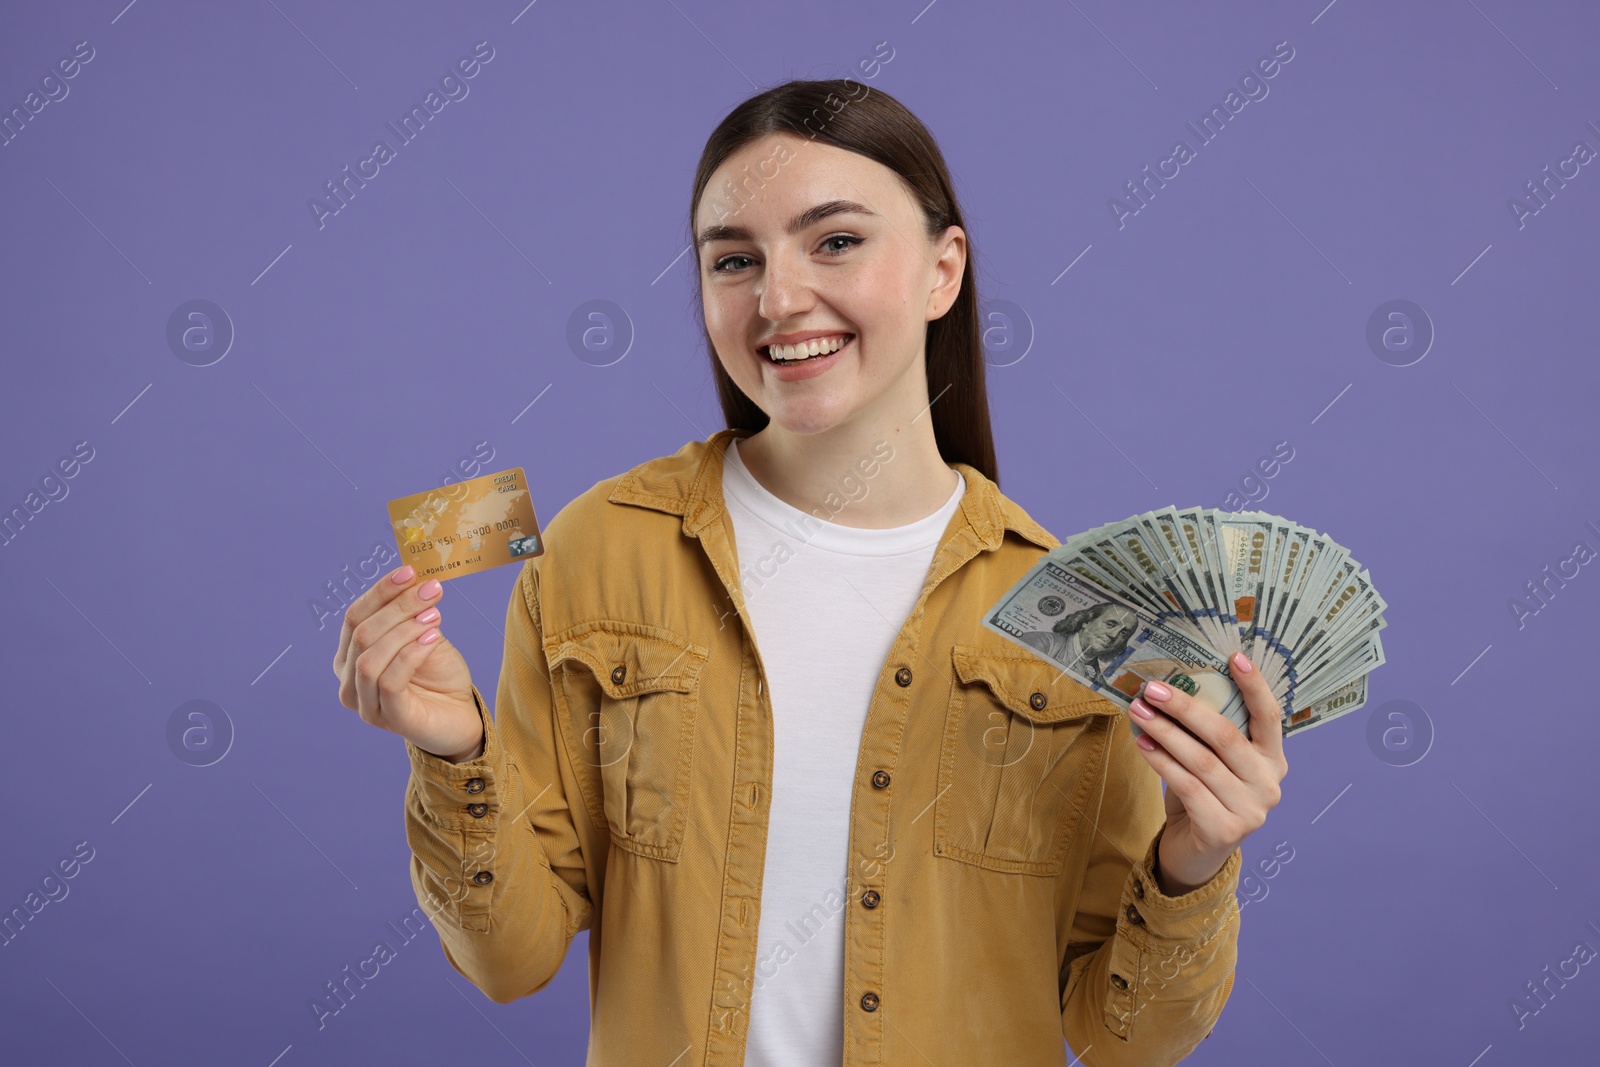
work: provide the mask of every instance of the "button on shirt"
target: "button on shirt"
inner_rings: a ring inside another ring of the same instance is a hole
[[[843,1047],[845,922],[851,801],[857,776],[872,772],[857,765],[862,733],[874,691],[895,668],[886,662],[897,634],[918,597],[935,549],[966,488],[963,476],[947,501],[926,518],[894,528],[868,529],[843,525],[855,501],[870,493],[883,465],[873,456],[839,490],[809,512],[789,504],[763,487],[741,460],[735,443],[726,451],[722,492],[734,527],[740,579],[764,665],[772,710],[774,757],[746,1067],[838,1067]],[[857,906],[877,907],[877,892]],[[937,751],[920,755],[936,761]]]
[[[412,886],[454,968],[499,1004],[541,992],[556,977],[576,933],[588,930],[589,1064],[743,1067],[797,1019],[820,1017],[824,969],[834,1002],[825,1043],[840,1065],[956,1064],[1159,1067],[1183,1060],[1215,1026],[1235,980],[1240,849],[1208,883],[1175,897],[1162,892],[1155,868],[1165,820],[1161,782],[1137,749],[1123,708],[1063,676],[1052,663],[981,626],[981,617],[1058,541],[971,464],[950,462],[965,483],[914,592],[858,589],[880,599],[879,630],[857,627],[862,648],[831,648],[833,670],[770,625],[797,558],[777,569],[763,591],[743,579],[742,526],[723,490],[725,449],[750,431],[726,429],[601,481],[558,510],[543,529],[546,553],[521,564],[507,607],[495,705],[471,689],[485,731],[482,755],[456,765],[406,742],[411,770],[404,807]],[[840,904],[802,945],[804,893],[840,888]],[[813,715],[835,740],[795,739],[797,716]],[[797,834],[819,843],[814,873],[795,865]],[[801,788],[821,804],[813,825],[793,816]],[[796,954],[773,974],[773,952],[787,932]],[[797,661],[824,677],[795,682]],[[836,591],[832,611],[857,611]]]

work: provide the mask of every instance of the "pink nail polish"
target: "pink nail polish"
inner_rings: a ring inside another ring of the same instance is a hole
[[[432,623],[440,617],[440,613],[437,607],[431,607],[414,617],[416,622],[423,623]]]
[[[1241,673],[1248,673],[1254,670],[1253,666],[1242,651],[1234,655],[1234,664],[1237,670]]]
[[[430,644],[437,640],[441,635],[439,630],[435,628],[427,631],[418,638],[418,642],[425,645]]]
[[[430,600],[440,595],[442,589],[442,585],[438,579],[431,579],[418,588],[418,593],[422,600]]]
[[[1171,690],[1160,682],[1146,681],[1144,688],[1144,695],[1156,701],[1165,701],[1171,697]]]
[[[403,584],[409,581],[415,574],[414,568],[409,565],[407,565],[394,572],[391,576],[391,580],[396,584]]]
[[[1130,711],[1135,715],[1144,719],[1153,719],[1154,713],[1141,699],[1135,698],[1130,705]]]
[[[1136,739],[1136,743],[1143,749],[1147,751],[1153,751],[1157,745],[1150,739],[1148,735],[1141,735]]]

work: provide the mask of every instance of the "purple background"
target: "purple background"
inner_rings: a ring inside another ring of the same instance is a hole
[[[1580,2],[1115,4],[661,3],[244,4],[6,5],[0,108],[8,113],[82,39],[96,55],[0,153],[3,289],[0,509],[10,511],[83,439],[95,455],[0,554],[12,617],[3,645],[6,745],[0,913],[20,906],[57,861],[86,840],[95,856],[0,952],[0,1059],[81,1064],[433,1062],[580,1064],[587,1033],[586,934],[548,990],[497,1006],[454,972],[428,929],[319,1030],[308,1002],[414,909],[402,817],[404,749],[339,705],[331,671],[339,618],[319,627],[311,603],[388,539],[385,501],[436,485],[483,440],[495,455],[479,472],[525,466],[542,520],[592,484],[722,426],[692,307],[686,200],[704,137],[745,96],[789,78],[852,75],[903,100],[939,138],[962,197],[995,330],[990,385],[1004,490],[1059,536],[1163,504],[1218,506],[1278,440],[1296,450],[1258,506],[1330,533],[1372,570],[1390,621],[1367,708],[1290,741],[1283,802],[1244,847],[1249,870],[1285,841],[1294,859],[1248,883],[1237,986],[1194,1064],[1571,1064],[1594,1056],[1600,967],[1588,965],[1520,1028],[1510,1002],[1583,941],[1600,949],[1592,678],[1600,565],[1589,563],[1520,628],[1507,602],[1582,542],[1600,550],[1595,404],[1600,163],[1588,165],[1520,228],[1507,202],[1581,140],[1600,150],[1600,15]],[[1255,101],[1121,229],[1107,203],[1179,137],[1282,40],[1296,51]],[[495,58],[321,229],[307,203],[484,39]],[[492,693],[514,567],[450,583],[447,628]],[[1417,302],[1437,332],[1425,359],[1395,367],[1367,345],[1367,318],[1393,298]],[[224,359],[197,368],[167,344],[168,317],[194,298],[219,304],[237,333]],[[218,704],[235,732],[225,759],[196,768],[168,746],[168,720],[191,699]],[[579,358],[566,339],[574,311],[596,298],[621,307],[613,348]]]

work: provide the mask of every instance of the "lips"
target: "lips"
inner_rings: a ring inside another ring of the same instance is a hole
[[[815,378],[826,374],[854,351],[854,335],[846,335],[847,339],[843,346],[832,352],[784,362],[772,359],[763,352],[760,358],[768,365],[763,377],[768,380],[780,383],[793,383]]]
[[[843,348],[856,336],[850,332],[820,336],[792,345],[771,345],[759,347],[757,351],[770,362],[779,366],[793,365],[813,360],[821,360]],[[774,349],[792,354],[790,358],[784,359],[773,355]],[[808,355],[802,354],[808,351],[810,346],[817,346],[817,352]]]

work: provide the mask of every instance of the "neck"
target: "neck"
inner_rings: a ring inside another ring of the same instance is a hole
[[[739,443],[739,456],[759,483],[785,503],[814,514],[819,507],[835,512],[831,521],[844,526],[868,529],[896,528],[926,517],[945,505],[958,483],[958,474],[940,457],[929,413],[921,410],[906,418],[866,424],[846,423],[815,434],[793,434],[774,422]]]

